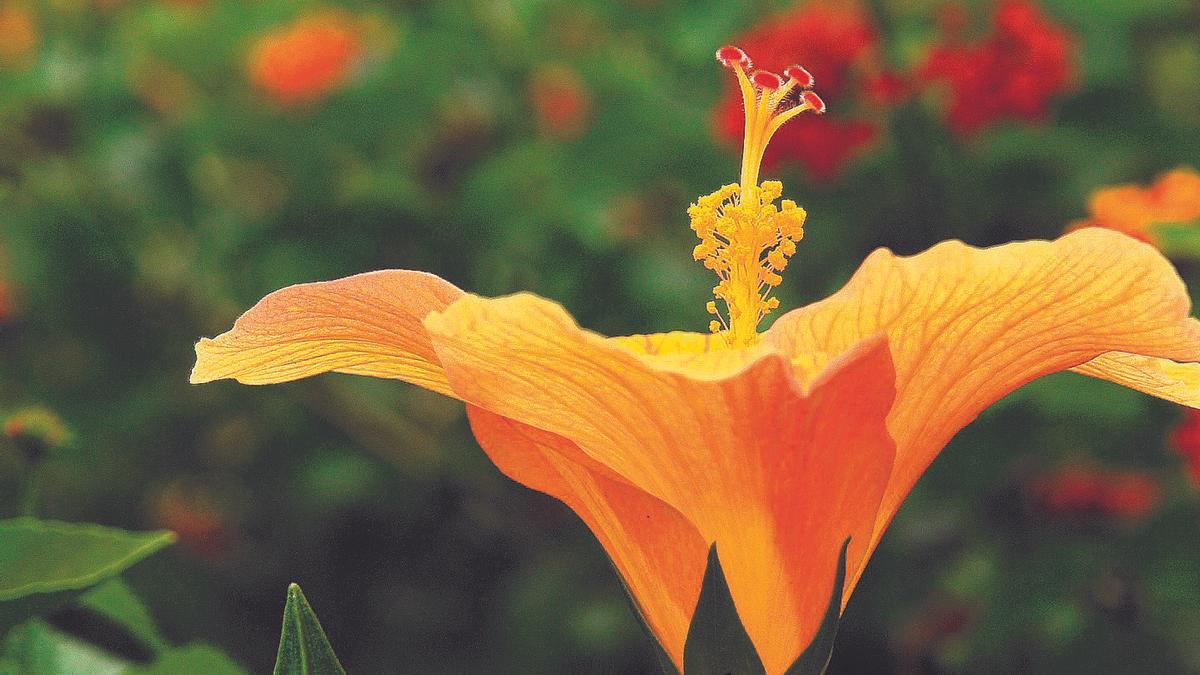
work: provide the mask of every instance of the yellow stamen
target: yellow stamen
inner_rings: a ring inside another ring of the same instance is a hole
[[[811,90],[811,76],[803,84],[790,77],[787,81],[768,73],[748,73],[749,61],[741,51],[727,46],[718,52],[718,60],[734,71],[743,99],[745,122],[740,183],[727,185],[699,199],[688,210],[692,228],[700,240],[693,252],[694,258],[716,274],[719,280],[713,291],[716,300],[706,303],[706,311],[717,318],[710,322],[710,331],[722,334],[730,347],[751,347],[758,339],[757,326],[765,315],[780,305],[769,293],[783,281],[780,275],[796,251],[796,243],[802,238],[806,212],[792,200],[783,200],[777,205],[782,193],[782,184],[776,181],[759,182],[758,177],[763,155],[772,136],[785,122],[806,111],[824,112],[824,106]],[[804,90],[796,97],[797,86]],[[724,304],[724,315],[717,303]]]

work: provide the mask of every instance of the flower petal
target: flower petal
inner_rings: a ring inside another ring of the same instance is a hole
[[[1173,360],[1115,351],[1101,355],[1085,363],[1070,369],[1074,372],[1111,381],[1141,392],[1194,408],[1200,408],[1200,363],[1188,362],[1178,362]]]
[[[571,508],[591,529],[613,562],[636,601],[639,611],[677,666],[682,664],[683,649],[690,618],[703,577],[707,545],[694,526],[671,506],[619,478],[581,452],[575,444],[562,437],[508,419],[469,404],[468,413],[474,435],[489,457],[506,475],[532,489],[554,496]]]
[[[245,384],[268,384],[294,380],[329,371],[405,380],[444,394],[452,395],[421,321],[429,312],[442,309],[462,295],[462,291],[435,275],[398,269],[366,273],[332,281],[296,285],[271,293],[240,317],[231,330],[213,339],[202,339],[196,346],[197,359],[190,382],[199,383],[231,377]]]
[[[718,378],[711,370],[694,377],[675,367],[663,367],[597,335],[580,330],[561,307],[529,294],[489,300],[468,295],[425,321],[453,391],[470,404],[572,441],[584,454],[626,482],[670,505],[694,525],[706,542],[716,542],[738,610],[769,672],[783,672],[813,635],[827,603],[841,543],[847,535],[854,538],[847,566],[857,570],[863,561],[883,487],[891,470],[893,447],[884,425],[893,394],[893,376],[886,344],[868,340],[836,360],[803,392],[787,360],[769,351]]]
[[[951,436],[992,403],[1029,380],[1068,368],[1194,406],[1200,398],[1200,323],[1188,317],[1190,304],[1184,286],[1171,266],[1154,248],[1113,232],[1093,228],[1076,231],[1052,242],[1034,241],[981,249],[946,241],[919,255],[902,259],[883,249],[872,254],[844,288],[829,298],[781,317],[764,338],[791,354],[841,353],[867,336],[885,331],[895,363],[898,395],[887,425],[897,444],[896,462],[874,535],[876,543],[906,494]]]

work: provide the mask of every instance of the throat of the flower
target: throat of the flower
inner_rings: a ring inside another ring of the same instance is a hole
[[[751,60],[741,49],[726,46],[717,51],[717,61],[734,72],[743,99],[745,125],[740,183],[728,185],[700,199],[688,209],[692,228],[700,240],[692,255],[718,276],[719,281],[712,291],[716,299],[707,303],[707,311],[714,316],[709,330],[722,335],[730,347],[748,347],[758,342],[757,328],[763,317],[778,306],[778,300],[769,294],[781,281],[781,274],[796,251],[796,244],[802,237],[806,212],[789,199],[779,202],[783,187],[778,181],[759,182],[759,171],[766,147],[775,132],[787,121],[808,110],[821,115],[826,107],[812,89],[813,77],[801,66],[789,66],[782,77],[767,71],[751,69]]]

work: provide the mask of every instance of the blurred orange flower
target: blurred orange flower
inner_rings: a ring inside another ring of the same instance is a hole
[[[760,334],[758,322],[780,303],[770,295],[804,233],[805,210],[781,196],[781,184],[758,179],[763,154],[774,133],[796,115],[825,109],[804,68],[788,67],[783,75],[751,70],[744,51],[726,46],[717,58],[734,72],[747,114],[741,180],[699,199],[688,211],[700,243],[692,254],[719,278],[707,310],[715,317],[709,333],[678,332],[608,338],[583,330],[559,304],[526,293],[491,299],[469,294],[426,272],[391,270],[284,288],[262,299],[221,336],[199,341],[193,383],[232,378],[247,384],[281,383],[330,371],[403,380],[465,401],[475,437],[497,466],[515,480],[564,501],[584,520],[611,557],[649,627],[679,667],[705,569],[706,550],[715,543],[736,609],[768,673],[784,673],[816,633],[833,589],[840,546],[849,537],[843,606],[877,543],[914,483],[950,438],[989,405],[1033,378],[1068,369],[1200,408],[1200,323],[1189,317],[1188,293],[1172,267],[1156,250],[1115,232],[1091,228],[1052,241],[1021,242],[982,250],[950,241],[907,259],[882,249],[871,254],[843,289],[823,301],[791,311]]]
[[[13,441],[31,461],[39,461],[48,453],[70,442],[72,438],[72,434],[60,417],[53,411],[47,408],[37,406],[20,409],[5,418],[2,427],[4,435]]]
[[[357,26],[349,17],[339,12],[330,11],[296,20],[289,26],[261,37],[251,50],[248,62],[249,75],[252,82],[278,102],[285,105],[308,102],[319,99],[345,82],[361,52],[362,44]]]
[[[948,124],[961,135],[970,135],[997,121],[1008,119],[1038,121],[1045,117],[1050,100],[1069,89],[1075,77],[1075,51],[1068,32],[1048,18],[1032,0],[999,0],[993,22],[993,33],[981,42],[974,44],[957,44],[957,35],[965,15],[956,11],[944,22],[949,43],[934,48],[918,71],[919,79],[932,84],[943,82],[949,86],[950,99],[946,113]]]
[[[0,66],[13,66],[23,64],[36,48],[39,40],[39,36],[32,12],[21,2],[0,2]]]
[[[1070,224],[1068,231],[1086,227],[1101,227],[1115,230],[1157,246],[1161,243],[1155,231],[1156,226],[1169,225],[1200,225],[1200,173],[1190,167],[1180,167],[1161,175],[1147,188],[1132,184],[1125,184],[1101,189],[1092,194],[1088,205],[1089,217]]]
[[[1141,471],[1103,469],[1086,464],[1077,464],[1064,467],[1039,477],[1029,485],[1029,495],[1040,508],[1051,514],[1076,517],[1101,516],[1137,520],[1143,519],[1155,510],[1161,499],[1161,488],[1152,476]]]

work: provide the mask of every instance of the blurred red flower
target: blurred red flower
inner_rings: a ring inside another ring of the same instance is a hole
[[[1028,493],[1034,504],[1049,514],[1073,517],[1086,517],[1097,516],[1140,521],[1154,511],[1161,499],[1161,488],[1151,475],[1140,471],[1105,469],[1083,464],[1075,464],[1059,468],[1035,479],[1028,485]]]
[[[878,36],[866,13],[856,4],[818,0],[767,19],[731,42],[754,56],[753,67],[778,73],[791,64],[802,63],[813,75],[825,98],[832,101],[834,113],[847,107],[849,98],[860,96],[870,103],[894,103],[903,97],[904,80],[891,73],[858,78],[856,71],[859,66],[872,66]],[[826,116],[801,116],[789,122],[777,132],[763,159],[763,170],[771,170],[783,162],[798,161],[815,180],[833,179],[849,158],[876,139],[878,132],[877,124],[869,120]],[[744,120],[741,97],[732,85],[713,111],[715,131],[719,139],[732,145],[742,139]]]
[[[983,612],[983,608],[974,602],[962,598],[942,597],[933,599],[895,631],[892,640],[898,661],[895,671],[897,675],[926,672],[920,665],[932,655],[944,650],[949,643],[966,634],[975,626]]]
[[[289,26],[261,37],[251,50],[248,62],[249,75],[252,82],[281,104],[287,105],[312,101],[322,97],[345,81],[362,49],[362,42],[357,28],[350,18],[339,12],[326,12],[296,20]]]
[[[16,308],[12,290],[5,279],[0,279],[0,324],[6,323],[15,314]]]
[[[7,264],[4,254],[4,250],[0,248],[0,325],[2,325],[15,317],[18,310],[18,305],[15,291],[9,281],[7,275]]]
[[[1200,487],[1200,411],[1186,409],[1182,421],[1172,430],[1169,440],[1171,446],[1184,458],[1190,475],[1194,484]]]
[[[993,122],[1009,119],[1036,121],[1045,118],[1051,98],[1071,88],[1075,74],[1075,52],[1070,35],[1045,15],[1037,4],[1029,0],[1001,0],[995,13],[991,34],[976,44],[958,43],[959,24],[954,21],[943,21],[944,38],[950,44],[936,45],[918,71],[920,79],[930,84],[943,82],[949,89],[949,103],[946,111],[947,123],[962,136],[974,134]]]
[[[151,500],[150,507],[151,517],[156,526],[176,532],[180,546],[198,557],[214,560],[222,558],[230,549],[232,542],[231,524],[227,515],[216,499],[204,489],[179,482],[175,482],[168,485]]]
[[[533,74],[528,87],[528,96],[540,128],[549,135],[564,139],[576,138],[584,132],[590,119],[592,110],[592,96],[576,71],[567,66],[541,66]]]

